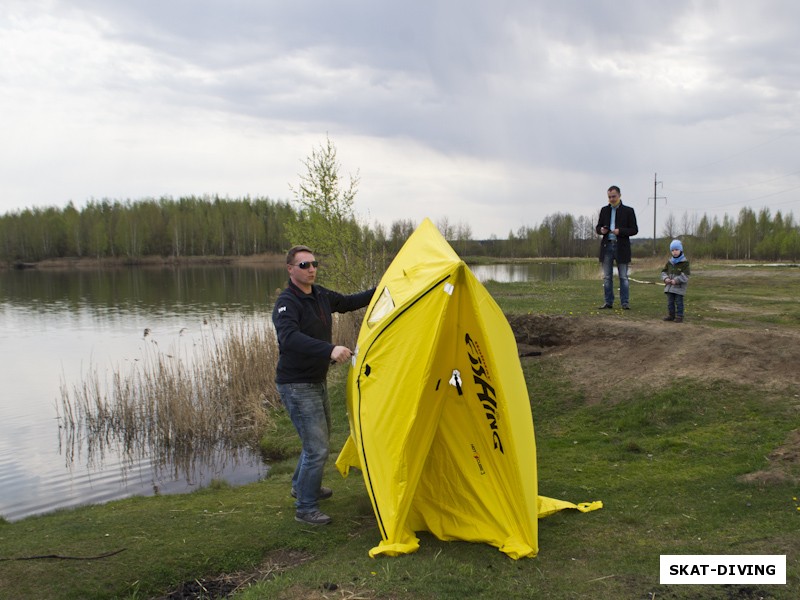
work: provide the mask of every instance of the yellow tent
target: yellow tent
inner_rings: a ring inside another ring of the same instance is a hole
[[[413,553],[420,545],[414,531],[428,531],[441,539],[490,543],[514,559],[538,554],[537,517],[568,507],[587,511],[600,505],[577,505],[538,496],[535,441],[530,405],[513,334],[500,308],[427,218],[408,240],[385,273],[364,318],[348,380],[347,397],[351,433],[336,463],[344,477],[352,466],[361,469],[383,541],[369,555]]]

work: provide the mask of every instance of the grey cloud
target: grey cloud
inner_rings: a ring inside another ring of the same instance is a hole
[[[616,172],[651,178],[654,169],[685,170],[727,153],[727,146],[749,147],[785,128],[797,128],[797,82],[800,77],[799,9],[792,1],[759,3],[681,0],[664,4],[631,0],[457,1],[386,3],[363,0],[336,2],[233,0],[229,2],[74,0],[56,5],[64,15],[100,23],[107,40],[130,48],[130,57],[153,61],[153,68],[138,72],[134,63],[104,73],[99,92],[127,94],[141,102],[248,116],[255,121],[288,123],[314,130],[373,138],[407,138],[444,155],[459,155],[509,165],[511,170],[537,168],[603,179]],[[777,164],[769,146],[751,156],[753,164]]]

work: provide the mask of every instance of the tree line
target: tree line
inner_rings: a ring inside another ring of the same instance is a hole
[[[667,254],[670,240],[677,238],[683,240],[688,253],[695,258],[708,258],[742,260],[795,261],[800,260],[800,225],[796,223],[792,213],[784,214],[778,211],[773,215],[767,207],[757,212],[746,207],[741,209],[736,219],[725,214],[721,219],[704,215],[698,219],[685,213],[680,221],[671,215],[665,221],[661,237],[656,239],[639,236],[632,238],[633,256],[641,258],[654,255]],[[597,218],[557,213],[546,217],[538,227],[521,226],[517,231],[510,231],[507,240],[491,239],[480,243],[481,249],[471,245],[471,254],[483,254],[499,257],[587,257],[597,255],[599,249],[598,238],[595,229]],[[640,222],[640,234],[643,229]]]
[[[71,202],[64,208],[30,208],[0,216],[0,237],[2,241],[2,255],[6,260],[35,261],[48,258],[81,257],[104,258],[113,257],[133,259],[155,255],[166,256],[239,255],[268,252],[278,248],[284,243],[284,223],[294,214],[288,203],[274,202],[267,199],[246,199],[225,200],[215,197],[198,198],[193,196],[175,200],[167,198],[132,201],[91,201],[80,211]]]
[[[0,260],[7,262],[34,262],[46,259],[73,257],[136,259],[149,256],[177,257],[204,256],[236,257],[269,253],[285,253],[290,244],[291,232],[307,218],[302,206],[297,208],[290,202],[259,198],[222,199],[217,196],[169,198],[135,200],[91,200],[80,210],[71,202],[65,207],[33,207],[6,213],[0,217]],[[340,233],[351,232],[358,241],[372,241],[387,251],[396,252],[417,226],[412,220],[397,220],[388,229],[381,226],[369,227],[359,224],[352,215],[347,215],[338,225]]]
[[[308,223],[308,206],[265,198],[190,197],[147,199],[137,201],[93,200],[80,210],[70,203],[65,207],[28,208],[0,215],[0,258],[8,263],[37,261],[50,258],[79,257],[136,259],[148,256],[243,256],[266,253],[284,253]],[[641,257],[665,253],[670,239],[681,237],[692,257],[746,260],[795,261],[800,260],[800,229],[792,214],[742,208],[737,217],[667,218],[661,239],[634,237],[634,256]],[[451,223],[445,218],[437,222],[438,227],[460,255],[511,258],[546,257],[589,257],[597,254],[598,237],[595,231],[596,216],[579,216],[558,213],[547,216],[537,227],[523,226],[509,233],[507,239],[474,240],[468,223]],[[335,215],[337,236],[347,242],[338,246],[342,252],[354,247],[390,256],[398,250],[418,224],[410,219],[396,220],[388,226],[362,224],[352,215],[352,195],[347,198],[343,213]],[[307,188],[299,197],[306,197]]]

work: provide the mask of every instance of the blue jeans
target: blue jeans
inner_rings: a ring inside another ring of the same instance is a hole
[[[613,279],[613,266],[615,261],[617,264],[617,269],[619,277],[620,293],[620,300],[622,305],[625,306],[629,304],[629,293],[630,287],[628,275],[628,263],[619,263],[617,260],[617,244],[613,244],[609,243],[605,248],[603,259],[604,293],[606,305],[613,305],[614,300]]]
[[[676,293],[667,292],[668,314],[674,316],[683,317],[684,313],[684,296]]]
[[[276,385],[283,403],[300,437],[302,444],[302,451],[292,479],[292,489],[296,491],[297,497],[295,505],[298,512],[307,512],[318,508],[318,495],[322,482],[325,463],[329,455],[329,448],[331,425],[331,415],[326,383],[291,383]]]

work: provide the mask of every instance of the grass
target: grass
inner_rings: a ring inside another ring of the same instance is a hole
[[[324,506],[335,519],[333,525],[316,529],[296,523],[289,489],[297,448],[287,419],[275,418],[270,436],[276,449],[269,479],[233,489],[221,483],[188,495],[134,498],[0,524],[0,597],[88,599],[166,597],[170,590],[206,587],[206,599],[226,581],[237,599],[374,598],[408,599],[493,598],[773,599],[795,599],[800,588],[800,488],[789,480],[760,485],[745,482],[741,477],[765,467],[765,459],[799,425],[796,391],[779,385],[764,389],[711,379],[687,381],[680,391],[663,386],[629,388],[591,403],[552,358],[523,360],[536,427],[540,494],[577,502],[602,499],[605,508],[588,514],[565,511],[539,521],[540,555],[515,562],[488,545],[440,541],[422,532],[419,552],[398,558],[369,559],[367,553],[380,539],[361,478],[356,474],[342,480],[330,464],[325,481],[336,493]],[[798,281],[782,272],[765,278],[744,272],[741,295],[729,290],[729,266],[706,277],[700,264],[687,297],[690,318],[715,327],[798,327],[789,292]],[[662,586],[658,583],[660,554],[787,554],[787,586]],[[493,284],[489,287],[505,311],[592,317],[603,296],[599,281],[551,285]],[[618,314],[619,318],[648,320],[662,315],[664,294],[657,287],[639,283],[632,291],[633,311]],[[338,449],[347,437],[342,370],[334,370],[330,385],[335,427],[333,447]],[[121,553],[95,560],[46,559],[8,560],[41,555],[92,557],[116,551]],[[659,265],[634,274],[636,279],[657,278]],[[737,310],[714,312],[723,301]]]
[[[758,268],[738,266],[738,263],[701,263],[692,263],[692,273],[686,298],[686,317],[694,322],[715,327],[796,327],[800,321],[800,305],[797,301],[797,290],[800,285],[800,268]],[[543,282],[487,283],[486,286],[506,314],[539,314],[573,316],[586,316],[598,313],[597,307],[603,303],[602,275],[598,260],[586,259],[598,265],[596,278]],[[634,260],[631,269],[631,311],[624,313],[627,319],[646,320],[662,317],[666,312],[666,301],[660,277],[660,273],[666,259],[651,258]],[[623,314],[621,310],[615,310],[615,314]],[[619,300],[615,290],[617,307]]]

